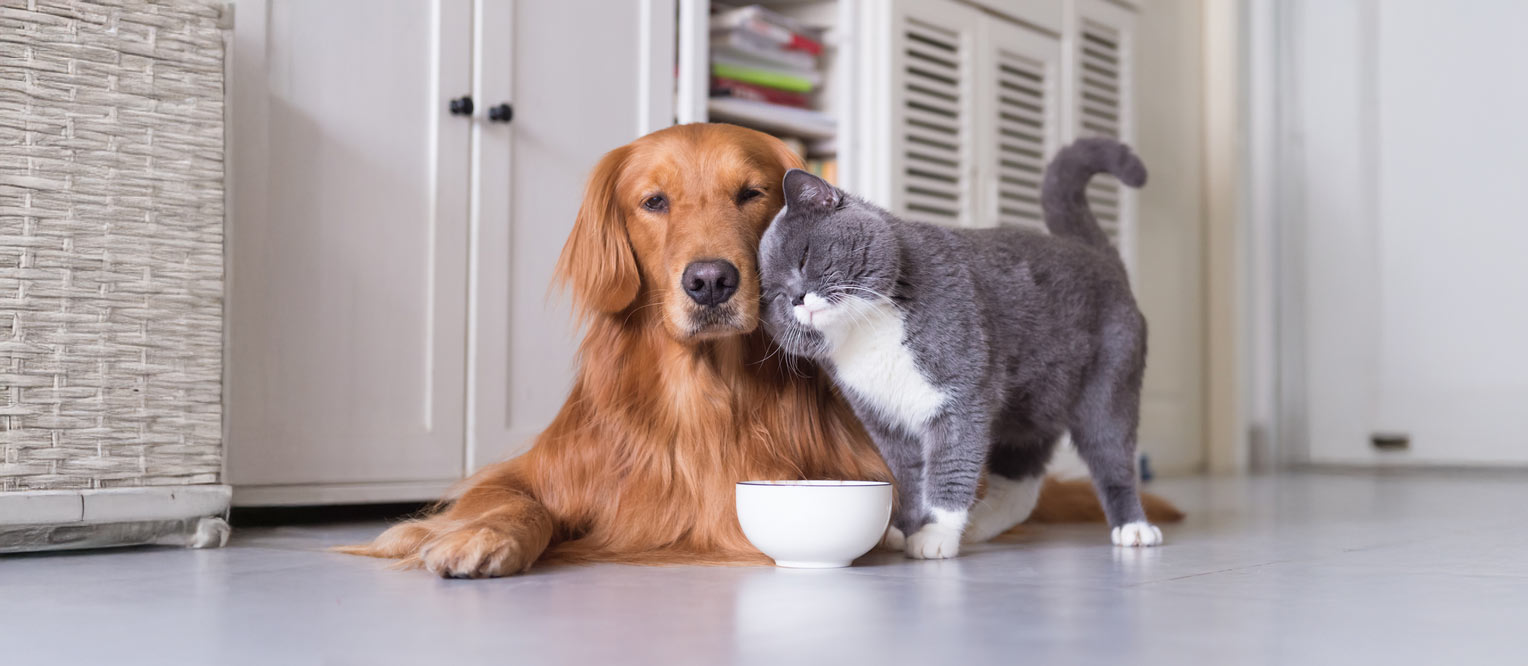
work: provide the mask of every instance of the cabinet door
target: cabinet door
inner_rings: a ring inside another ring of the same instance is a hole
[[[476,122],[474,190],[468,420],[468,467],[475,468],[521,453],[560,410],[571,386],[579,334],[565,293],[552,287],[553,269],[576,216],[587,176],[604,153],[651,131],[674,123],[675,0],[612,3],[607,0],[560,0],[556,2],[480,2],[477,47],[478,83],[484,105],[513,102],[514,114],[511,123]]]
[[[240,0],[231,96],[232,215],[229,234],[228,475],[243,503],[424,498],[463,473],[469,137],[470,118],[448,114],[448,100],[471,90],[471,0],[391,4],[380,12],[371,0]],[[301,485],[332,491],[296,497],[280,490]],[[380,494],[345,489],[387,486]]]
[[[1067,141],[1086,136],[1110,136],[1130,144],[1134,138],[1132,91],[1132,62],[1135,17],[1133,12],[1104,0],[1069,0],[1063,43],[1064,71],[1069,73],[1064,83],[1063,94],[1066,101],[1063,116]],[[1089,202],[1103,230],[1119,248],[1133,273],[1135,262],[1135,193],[1111,177],[1099,176],[1089,184]]]
[[[978,226],[1016,225],[1045,230],[1040,195],[1046,163],[1060,146],[1060,41],[1054,37],[998,18],[985,19],[980,30],[978,87],[980,96],[977,150],[979,166],[981,209],[975,220]]]
[[[866,112],[875,116],[880,132],[881,155],[865,166],[880,188],[871,187],[871,195],[894,212],[910,218],[951,225],[971,226],[977,216],[977,162],[976,133],[978,106],[978,31],[983,18],[979,10],[947,0],[898,0],[891,3],[878,30],[884,46],[879,58],[885,84]]]

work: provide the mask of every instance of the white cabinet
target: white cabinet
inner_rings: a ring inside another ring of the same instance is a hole
[[[913,218],[960,226],[1026,225],[1043,228],[1039,194],[1045,163],[1060,143],[1060,45],[1056,36],[988,14],[972,6],[948,0],[897,0],[886,5],[886,16],[872,18],[886,35],[866,61],[875,65],[868,76],[885,83],[874,88],[874,98],[866,107],[875,135],[867,141],[884,146],[885,155],[872,161],[867,176],[877,198],[892,211]]]
[[[675,0],[559,0],[555,2],[478,0],[476,73],[485,102],[514,101],[514,120],[506,125],[475,119],[469,321],[466,466],[469,471],[520,453],[561,408],[571,386],[574,356],[579,338],[564,293],[551,288],[553,268],[574,221],[589,172],[604,153],[649,132],[671,125],[674,118]]]
[[[514,454],[555,415],[570,382],[576,335],[563,296],[547,293],[553,264],[575,216],[587,171],[603,152],[670,121],[672,101],[647,91],[672,89],[672,70],[651,63],[673,57],[673,2],[517,2],[458,0],[393,4],[381,12],[368,0],[239,0],[230,87],[230,190],[227,401],[228,473],[237,505],[433,499],[477,466]],[[487,108],[512,103],[511,122],[489,121]],[[474,113],[453,115],[450,102],[471,96]]]
[[[1001,20],[984,20],[978,42],[979,54],[978,175],[980,197],[977,222],[984,225],[1003,224],[1045,229],[1039,196],[1046,162],[1061,147],[1061,55],[1059,42],[1054,36]]]
[[[1105,135],[1130,141],[1128,70],[1130,10],[1103,1],[978,3],[985,8],[1006,11],[1023,23],[952,0],[892,0],[885,16],[872,18],[886,35],[866,61],[873,64],[867,77],[882,81],[863,115],[878,132],[869,141],[884,144],[886,153],[870,163],[870,189],[891,210],[911,217],[960,226],[1021,225],[1044,229],[1039,197],[1045,164],[1060,146],[1080,136]],[[1093,182],[1089,194],[1101,224],[1130,260],[1132,249],[1126,235],[1133,224],[1133,202],[1114,179],[1102,176]]]
[[[228,477],[237,487],[321,483],[447,482],[461,475],[467,276],[466,267],[470,120],[448,114],[445,100],[471,92],[471,2],[410,3],[386,12],[370,11],[368,0],[240,2],[232,83],[232,218],[229,230]]]
[[[912,218],[970,227],[976,221],[979,123],[979,35],[984,18],[979,10],[948,0],[911,1],[895,0],[888,3],[881,51],[867,61],[879,65],[870,75],[883,82],[867,106],[867,113],[876,113],[878,131],[867,140],[882,146],[887,159],[879,160],[867,177],[881,183],[882,203],[892,211]]]
[[[889,4],[889,15],[882,19],[888,37],[880,43],[884,49],[867,60],[882,68],[870,75],[885,82],[868,108],[880,133],[874,140],[886,146],[886,159],[877,160],[869,178],[879,182],[880,199],[893,211],[912,218],[962,226],[1026,225],[1043,229],[1039,195],[1045,164],[1060,144],[1060,42],[1055,36],[949,0],[897,0]]]
[[[1135,12],[1107,0],[1067,0],[1064,16],[1063,49],[1063,97],[1067,100],[1062,118],[1067,142],[1076,137],[1103,135],[1117,138],[1128,143],[1135,142],[1133,81]],[[1097,177],[1089,185],[1089,201],[1100,224],[1111,240],[1115,242],[1133,273],[1136,261],[1136,193],[1110,177]]]

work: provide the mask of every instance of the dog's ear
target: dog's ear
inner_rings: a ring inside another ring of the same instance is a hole
[[[789,147],[785,142],[773,137],[768,137],[772,144],[772,149],[780,166],[782,174],[792,169],[799,169],[805,166],[802,157]]]
[[[631,151],[628,145],[605,154],[591,175],[574,226],[559,259],[556,273],[559,283],[571,289],[576,304],[585,314],[621,312],[635,300],[640,286],[640,276],[629,238],[624,214],[617,200],[617,183]]]

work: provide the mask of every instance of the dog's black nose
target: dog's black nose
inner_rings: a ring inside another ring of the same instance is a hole
[[[724,260],[706,260],[689,263],[682,275],[682,284],[685,291],[693,301],[702,306],[712,306],[727,302],[736,291],[739,283],[739,272],[733,264]]]

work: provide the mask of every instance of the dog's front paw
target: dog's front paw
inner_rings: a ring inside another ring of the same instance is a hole
[[[954,557],[958,554],[961,543],[961,530],[934,522],[925,525],[913,534],[907,537],[905,552],[908,557],[919,559],[941,559]]]
[[[1135,521],[1113,528],[1111,535],[1114,545],[1124,547],[1146,547],[1160,545],[1163,540],[1161,530],[1155,526],[1143,521]]]
[[[429,571],[445,578],[478,578],[506,576],[526,571],[539,554],[522,547],[510,533],[491,525],[469,523],[462,527],[445,533],[424,545],[418,556],[421,565]]]
[[[887,528],[879,545],[887,550],[900,551],[904,550],[906,542],[906,538],[903,532],[895,526],[889,525]]]

